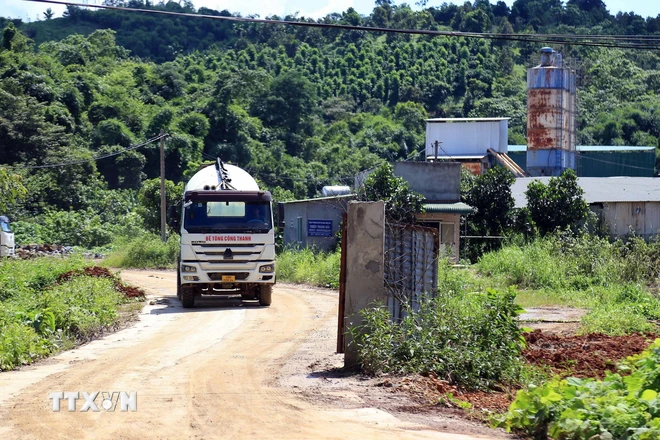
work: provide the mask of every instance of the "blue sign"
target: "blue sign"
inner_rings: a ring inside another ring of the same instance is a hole
[[[312,237],[333,237],[332,226],[332,220],[308,219],[307,230],[307,236]]]

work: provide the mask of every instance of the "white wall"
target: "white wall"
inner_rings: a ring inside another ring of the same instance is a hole
[[[441,147],[438,151],[438,157],[476,155],[485,156],[489,147],[499,152],[508,153],[508,120],[497,120],[495,121],[455,122],[427,122],[426,137],[426,156],[435,156],[435,149],[434,144],[436,140],[442,142]]]

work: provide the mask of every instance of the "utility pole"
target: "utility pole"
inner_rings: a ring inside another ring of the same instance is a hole
[[[159,142],[160,144],[160,201],[161,239],[165,243],[167,239],[166,234],[166,203],[165,180],[165,169],[164,146],[164,132],[161,128],[160,133],[161,138]]]
[[[435,148],[435,153],[434,162],[437,162],[438,160],[438,151],[439,145],[443,142],[439,142],[437,139],[434,144]]]

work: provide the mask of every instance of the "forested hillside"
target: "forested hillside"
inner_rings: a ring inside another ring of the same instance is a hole
[[[58,211],[85,211],[76,215],[97,219],[99,223],[122,222],[140,201],[135,192],[159,173],[157,143],[104,159],[62,167],[29,169],[25,167],[87,159],[122,150],[158,134],[161,129],[171,134],[166,144],[166,175],[175,183],[185,180],[203,160],[218,156],[246,168],[279,198],[316,196],[324,184],[350,184],[355,173],[383,161],[410,159],[424,148],[425,117],[510,116],[510,143],[525,143],[525,69],[537,62],[538,44],[497,40],[401,35],[259,24],[103,10],[95,11],[69,7],[65,17],[30,23],[0,19],[3,30],[0,52],[0,166],[20,175],[28,191],[27,199],[10,207],[14,219],[51,215]],[[610,15],[600,0],[569,0],[565,6],[558,0],[517,0],[512,7],[481,0],[459,6],[445,4],[418,11],[384,0],[378,0],[370,16],[361,16],[351,9],[320,19],[326,23],[405,28],[511,33],[660,34],[660,18],[645,18],[629,14]],[[554,47],[580,63],[579,144],[660,146],[660,55],[658,51],[575,46]],[[197,12],[189,2],[158,4],[133,0],[110,4],[212,15],[231,15],[203,8]]]

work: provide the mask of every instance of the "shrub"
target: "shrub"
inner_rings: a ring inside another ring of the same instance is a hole
[[[89,339],[103,328],[116,324],[119,318],[117,306],[125,301],[124,296],[114,288],[113,281],[109,279],[84,276],[80,276],[71,280],[65,284],[57,285],[46,291],[39,297],[36,309],[45,310],[52,314],[56,328],[61,330],[75,339],[84,341]]]
[[[26,326],[16,322],[3,323],[0,319],[0,371],[13,369],[45,355],[50,352],[47,342],[40,337],[32,327]]]
[[[149,234],[144,234],[132,239],[122,239],[115,243],[113,252],[105,259],[104,264],[111,267],[136,268],[170,268],[175,266],[179,255],[180,248],[178,235],[170,235],[166,243],[162,242],[160,236]]]
[[[279,280],[300,283],[311,284],[324,287],[338,288],[339,284],[340,260],[340,251],[332,253],[318,252],[306,248],[301,250],[291,249],[287,249],[281,252],[277,256],[277,276]]]
[[[12,223],[12,227],[15,233],[17,244],[58,244],[72,246],[80,246],[87,249],[95,247],[108,245],[116,237],[124,236],[131,237],[144,232],[141,226],[142,221],[134,212],[128,212],[120,218],[110,221],[104,221],[103,216],[90,209],[86,211],[58,211],[50,210],[39,216],[29,221],[17,221]]]
[[[364,326],[352,329],[362,367],[366,372],[374,374],[383,372],[404,373],[434,373],[439,377],[459,386],[474,389],[487,389],[497,384],[517,381],[523,368],[520,356],[524,343],[515,319],[520,310],[514,302],[515,294],[512,289],[500,292],[490,289],[483,293],[469,293],[462,291],[440,291],[437,297],[422,302],[416,312],[407,307],[402,322],[392,322],[387,309],[379,306],[363,310]]]

